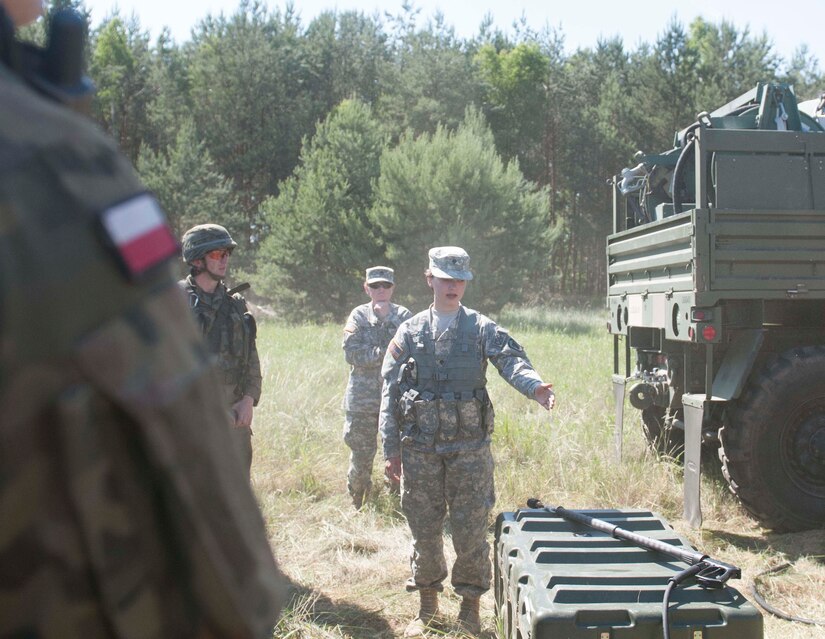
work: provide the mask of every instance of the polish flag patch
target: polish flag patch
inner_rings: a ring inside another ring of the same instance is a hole
[[[177,242],[168,225],[166,217],[155,198],[146,192],[109,208],[102,212],[100,219],[103,229],[129,276],[133,279],[138,278],[155,266],[178,254],[179,250]]]

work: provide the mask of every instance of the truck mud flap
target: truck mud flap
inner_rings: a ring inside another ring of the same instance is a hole
[[[684,457],[683,516],[690,526],[699,529],[702,524],[701,497],[700,493],[701,487],[700,475],[701,465],[701,442],[703,418],[707,401],[705,395],[691,394],[683,394],[682,401],[684,410],[685,438]]]
[[[628,541],[565,519],[546,509],[524,509],[498,515],[495,534],[495,597],[502,630],[501,639],[606,638],[660,639],[662,635],[662,603],[669,579],[689,565],[661,553],[639,547]],[[716,589],[707,589],[693,583],[676,589],[671,596],[670,624],[673,637],[759,639],[763,638],[763,621],[760,612],[737,590],[728,586]],[[643,510],[579,510],[582,514],[604,520],[624,529],[674,545],[691,549],[691,545],[657,514]]]
[[[612,377],[615,412],[614,439],[614,453],[616,462],[621,462],[622,458],[623,438],[623,422],[624,404],[626,385],[626,377],[614,374]]]

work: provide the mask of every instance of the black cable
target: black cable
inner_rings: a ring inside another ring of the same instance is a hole
[[[683,138],[683,146],[673,172],[671,186],[674,214],[678,214],[682,212],[684,202],[683,202],[681,189],[684,188],[687,192],[687,186],[684,182],[682,176],[691,153],[694,152],[695,139],[695,135],[694,131],[702,124],[697,121],[686,128]],[[738,116],[755,107],[754,103],[749,103],[738,107],[726,115],[731,116]],[[705,204],[696,202],[695,205],[700,206]]]
[[[667,587],[664,594],[662,613],[663,635],[663,639],[670,639],[669,601],[673,590],[680,584],[687,579],[694,576],[706,567],[705,563],[699,562],[674,576],[669,579]]]
[[[684,139],[684,145],[680,154],[673,172],[671,186],[674,214],[678,214],[682,212],[683,205],[682,194],[682,189],[687,190],[687,186],[684,182],[683,175],[689,154],[693,152],[695,141],[694,131],[701,125],[698,121],[686,128]]]
[[[802,618],[793,616],[778,609],[767,603],[757,589],[758,583],[760,578],[769,574],[780,572],[792,566],[790,563],[784,563],[773,567],[760,573],[754,578],[754,582],[751,586],[751,592],[756,602],[765,610],[771,614],[785,620],[811,625],[825,626],[825,621]]]
[[[663,639],[670,639],[670,632],[669,627],[670,622],[669,617],[669,600],[672,592],[676,585],[674,581],[669,580],[664,594],[662,614],[663,634]]]

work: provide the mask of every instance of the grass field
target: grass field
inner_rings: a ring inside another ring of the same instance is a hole
[[[825,535],[822,530],[782,535],[761,529],[730,496],[719,474],[705,473],[702,488],[705,521],[702,531],[691,531],[681,520],[681,469],[678,464],[658,459],[647,451],[633,408],[626,409],[623,463],[614,463],[612,449],[613,411],[611,386],[612,346],[600,311],[560,308],[504,312],[497,320],[517,337],[546,381],[554,383],[558,405],[551,415],[509,387],[490,366],[490,389],[497,415],[493,448],[496,460],[497,507],[494,513],[523,507],[530,496],[572,508],[646,508],[659,513],[703,552],[743,568],[743,580],[730,583],[753,601],[749,588],[759,573],[782,562],[792,562],[790,570],[762,579],[761,593],[776,607],[795,616],[824,620],[825,612]],[[361,513],[354,511],[344,488],[348,451],[341,439],[343,420],[341,402],[348,372],[340,346],[341,326],[291,326],[265,322],[260,325],[258,341],[264,372],[264,397],[255,415],[253,483],[267,522],[273,548],[292,585],[292,598],[276,631],[275,637],[378,639],[399,636],[417,609],[417,598],[402,589],[408,574],[409,534],[396,498],[377,490]],[[825,627],[793,623],[765,614],[765,636],[772,639],[825,638]],[[493,610],[493,594],[482,598],[483,635],[488,639],[500,636]],[[459,600],[448,589],[441,606],[454,619]],[[381,459],[375,460],[374,485],[381,486]]]

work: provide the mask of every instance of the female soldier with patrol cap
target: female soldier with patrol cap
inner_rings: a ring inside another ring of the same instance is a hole
[[[493,461],[490,449],[493,426],[493,408],[486,390],[486,367],[489,360],[512,386],[550,411],[556,402],[551,384],[543,382],[520,345],[490,319],[461,305],[467,282],[473,278],[467,253],[459,247],[431,248],[426,280],[433,293],[433,305],[402,324],[389,346],[381,369],[384,381],[380,419],[387,476],[402,479],[401,504],[412,534],[411,575],[406,589],[419,591],[421,609],[405,631],[405,637],[422,636],[439,611],[437,596],[448,573],[443,550],[442,526],[449,515],[456,559],[452,569],[452,585],[462,599],[458,622],[464,631],[477,636],[480,631],[479,597],[490,588],[491,572],[487,536],[488,518],[494,504]]]
[[[356,509],[360,509],[370,492],[373,461],[377,450],[378,418],[381,394],[381,366],[387,346],[400,324],[411,316],[411,312],[403,306],[391,303],[394,287],[394,270],[384,266],[375,266],[367,269],[363,287],[371,302],[355,307],[350,314],[344,328],[343,348],[346,360],[351,367],[344,403],[345,414],[344,441],[351,450],[347,481],[347,488]],[[392,489],[397,488],[397,482],[391,484]]]

